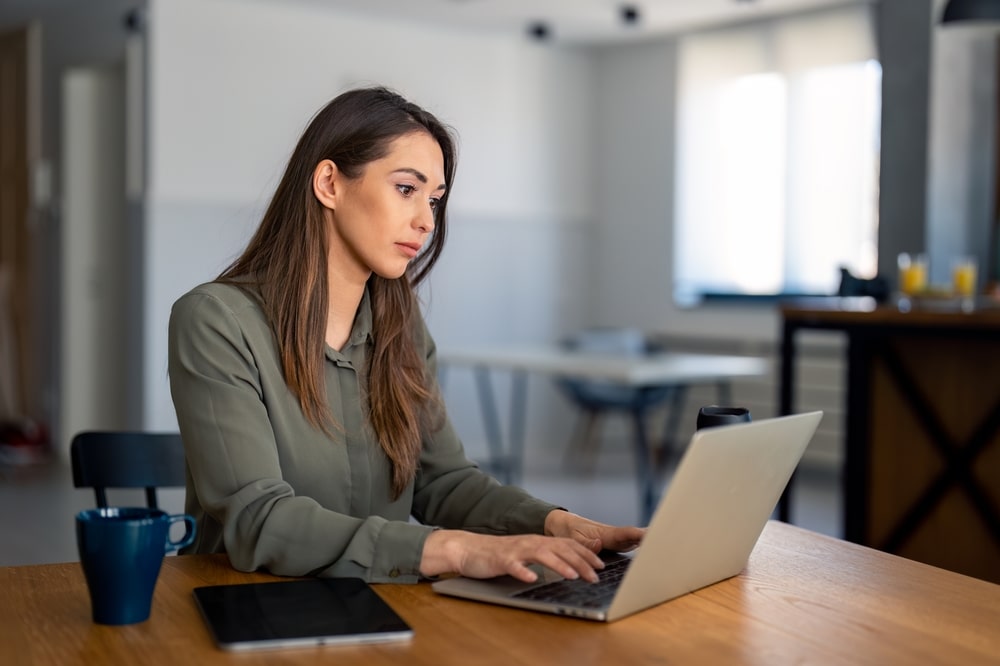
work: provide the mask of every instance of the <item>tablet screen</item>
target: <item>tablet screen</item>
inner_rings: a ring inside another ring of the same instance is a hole
[[[412,629],[362,580],[355,578],[317,578],[266,583],[232,584],[194,588],[194,596],[218,646],[228,650],[372,642],[407,639],[412,636]]]

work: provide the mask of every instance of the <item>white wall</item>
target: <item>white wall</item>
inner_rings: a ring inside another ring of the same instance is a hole
[[[149,179],[147,197],[145,292],[144,426],[153,430],[176,427],[166,378],[166,331],[170,305],[185,290],[216,275],[241,248],[254,227],[293,146],[312,114],[339,91],[357,84],[379,83],[391,86],[438,115],[460,134],[459,171],[450,204],[450,243],[426,293],[428,321],[440,344],[485,340],[545,340],[584,322],[588,298],[584,285],[593,219],[591,79],[588,57],[581,51],[545,48],[522,39],[469,34],[375,21],[321,7],[238,0],[151,0],[148,26],[149,98]],[[458,429],[479,438],[478,412],[465,405],[464,379],[456,374],[447,397]]]

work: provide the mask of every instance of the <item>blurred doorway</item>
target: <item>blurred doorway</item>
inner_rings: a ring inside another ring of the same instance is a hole
[[[110,67],[73,67],[62,74],[61,223],[61,255],[60,316],[61,325],[58,442],[64,447],[74,433],[89,429],[122,429],[128,427],[128,375],[131,326],[128,319],[131,285],[126,196],[126,77],[124,62]]]
[[[29,130],[29,28],[23,28],[0,33],[0,419],[13,420],[30,414],[36,417],[40,407],[37,392],[39,374],[34,362],[40,351],[34,346],[38,339],[34,319],[37,289],[33,261],[35,250],[31,241],[29,173],[29,141],[32,134]]]

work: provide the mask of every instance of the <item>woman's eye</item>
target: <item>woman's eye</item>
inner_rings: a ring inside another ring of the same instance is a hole
[[[406,184],[400,184],[396,186],[398,191],[405,197],[409,197],[415,190],[414,186]]]
[[[438,207],[440,204],[440,199],[438,198],[431,198],[429,201],[432,211],[436,211]]]

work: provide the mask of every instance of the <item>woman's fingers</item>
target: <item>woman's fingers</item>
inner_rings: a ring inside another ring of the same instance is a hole
[[[618,527],[596,522],[563,510],[557,509],[550,512],[546,518],[545,525],[546,533],[560,537],[569,537],[595,552],[604,549],[620,551],[632,550],[637,546],[645,534],[646,529],[637,527]]]
[[[632,550],[638,546],[646,532],[645,528],[631,527],[614,528],[607,541],[605,548],[622,552]]]
[[[511,562],[507,571],[507,574],[523,582],[532,583],[538,579],[538,575],[522,562]]]
[[[573,538],[533,535],[499,536],[476,534],[462,531],[440,530],[431,534],[425,543],[421,569],[425,576],[451,572],[474,578],[488,578],[506,574],[526,582],[534,582],[538,576],[528,565],[539,564],[569,579],[581,578],[592,582],[597,580],[596,570],[603,569],[603,561],[593,552]]]
[[[536,561],[567,579],[575,580],[582,577],[586,580],[596,580],[596,575],[593,567],[587,563],[581,558],[572,553],[554,552],[544,552],[538,554]]]
[[[538,563],[552,570],[565,578],[572,579],[582,578],[592,582],[597,580],[595,569],[603,568],[603,562],[593,553],[571,539],[536,536],[529,537],[512,537],[518,541],[517,547],[507,551],[510,558],[507,565],[508,572],[522,580],[526,579],[514,573],[526,568],[526,563]]]

